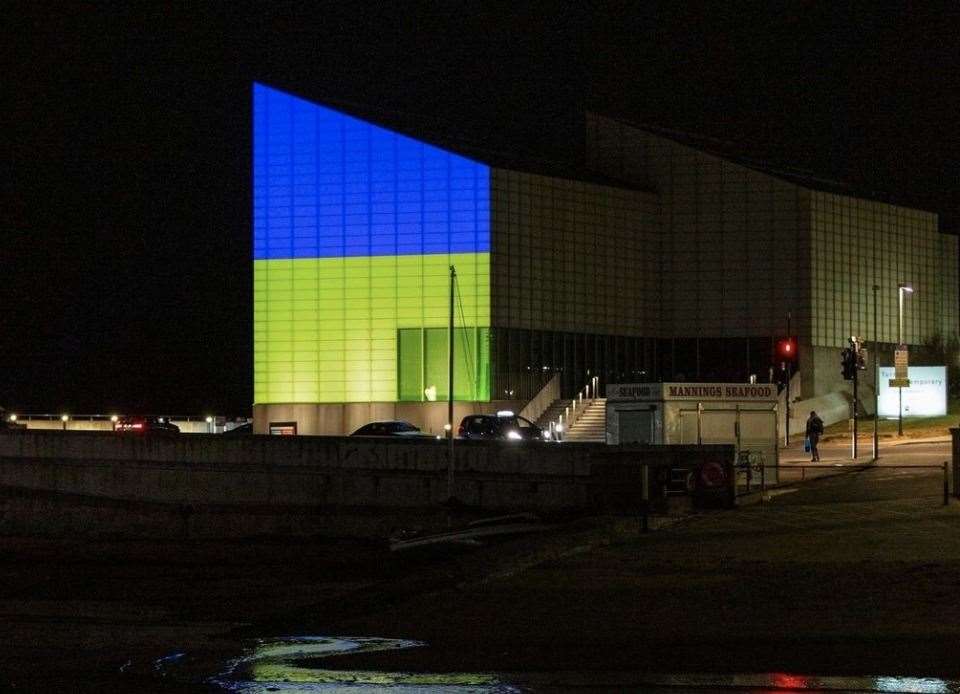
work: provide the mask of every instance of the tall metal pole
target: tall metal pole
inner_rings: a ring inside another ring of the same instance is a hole
[[[789,447],[790,427],[790,398],[791,392],[792,360],[787,358],[786,363],[786,377],[785,406],[785,447]],[[787,312],[787,339],[791,341],[791,312]]]
[[[853,426],[852,449],[852,459],[856,460],[858,456],[858,374],[859,370],[856,356],[854,361],[853,386]],[[853,347],[855,355],[859,353],[859,343],[854,343]]]
[[[878,306],[877,308],[879,285],[873,285],[873,323],[874,345],[874,408],[873,449],[873,460],[879,460],[878,415],[878,403],[879,381],[878,371],[879,353],[879,338],[877,317],[878,313]]]
[[[904,290],[902,284],[898,288],[898,350],[903,344],[903,300]],[[902,385],[898,389],[898,436],[903,436],[902,421]]]
[[[455,289],[456,273],[455,267],[450,265],[450,283],[448,349],[448,402],[447,425],[448,451],[448,498],[454,498],[454,434],[453,430],[454,422],[454,326]]]

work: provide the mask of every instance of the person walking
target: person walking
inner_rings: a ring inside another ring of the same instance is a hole
[[[812,455],[812,462],[820,462],[820,456],[818,446],[819,439],[823,432],[823,422],[817,415],[815,411],[811,411],[808,419],[806,423],[806,436],[809,440],[810,444],[810,451]]]

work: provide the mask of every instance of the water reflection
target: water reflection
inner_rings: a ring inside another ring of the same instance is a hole
[[[423,642],[413,640],[359,637],[351,638],[300,636],[259,641],[240,657],[230,661],[225,669],[207,682],[224,691],[251,694],[274,692],[300,693],[348,691],[352,694],[405,691],[432,692],[447,694],[486,694],[516,692],[520,690],[500,682],[494,675],[482,673],[414,673],[331,669],[313,666],[315,661],[335,655],[380,652],[424,646]]]
[[[960,694],[960,682],[953,680],[897,676],[858,677],[854,676],[817,676],[778,672],[772,673],[710,674],[684,673],[640,676],[645,687],[674,689],[695,688],[703,692],[714,691],[749,690],[753,694],[774,694],[792,691],[871,692],[910,694]]]
[[[958,691],[957,687],[958,683],[935,678],[889,677],[876,677],[875,684],[877,691],[884,692],[902,692],[922,694],[926,693],[933,694],[945,694]]]
[[[176,652],[153,662],[159,676],[194,682],[202,681],[220,691],[242,694],[341,692],[352,694],[419,692],[423,694],[503,694],[525,692],[555,693],[575,688],[579,691],[643,691],[676,694],[693,691],[702,694],[744,691],[753,694],[782,694],[786,692],[865,692],[919,694],[960,694],[960,681],[935,678],[892,676],[845,677],[808,675],[792,673],[739,673],[735,674],[611,672],[570,671],[559,673],[514,673],[508,677],[515,684],[506,684],[490,673],[416,673],[369,670],[346,670],[327,667],[329,656],[383,652],[426,646],[423,642],[413,640],[366,637],[294,636],[260,640],[247,644],[240,656],[224,662],[222,653],[216,660]]]

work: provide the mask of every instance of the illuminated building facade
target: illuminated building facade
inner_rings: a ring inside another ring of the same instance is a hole
[[[455,268],[454,392],[458,414],[519,407],[556,373],[563,373],[567,388],[577,388],[605,361],[629,371],[643,356],[655,312],[638,310],[636,299],[651,275],[636,272],[650,261],[636,228],[656,232],[656,199],[637,190],[493,167],[263,85],[254,85],[254,386],[256,430],[267,431],[271,423],[296,423],[297,433],[346,433],[373,419],[404,418],[437,433],[446,421],[450,266]]]
[[[720,144],[680,134],[655,130],[590,113],[586,120],[587,167],[627,183],[655,190],[661,203],[661,340],[656,371],[667,381],[682,375],[692,381],[744,381],[751,373],[766,381],[776,364],[775,339],[786,335],[789,312],[791,334],[797,339],[799,359],[795,396],[809,398],[849,387],[840,374],[840,352],[852,334],[862,337],[872,352],[875,337],[881,344],[882,362],[892,364],[892,349],[897,337],[897,284],[910,283],[914,290],[904,311],[904,341],[917,348],[937,335],[945,340],[958,335],[958,238],[940,232],[937,214],[860,196],[840,184],[776,169],[720,151]],[[873,385],[861,383],[862,405],[872,410]]]
[[[520,408],[556,375],[567,398],[596,376],[602,383],[668,380],[743,382],[753,373],[767,381],[775,338],[785,335],[788,310],[799,342],[804,396],[835,388],[839,348],[850,333],[869,337],[870,284],[913,281],[916,304],[908,315],[908,343],[957,332],[957,239],[938,234],[936,215],[815,189],[651,132],[592,114],[587,117],[585,160],[575,171],[546,171],[449,150],[258,83],[253,89],[254,337],[255,431],[281,430],[307,434],[345,434],[372,420],[404,419],[439,434],[446,420],[451,265],[457,271],[453,307],[455,424],[463,414]],[[882,339],[890,340],[892,297],[881,296]]]

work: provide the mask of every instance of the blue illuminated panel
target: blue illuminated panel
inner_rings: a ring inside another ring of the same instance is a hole
[[[490,248],[490,167],[257,83],[254,88],[254,259],[280,259],[489,252]]]

